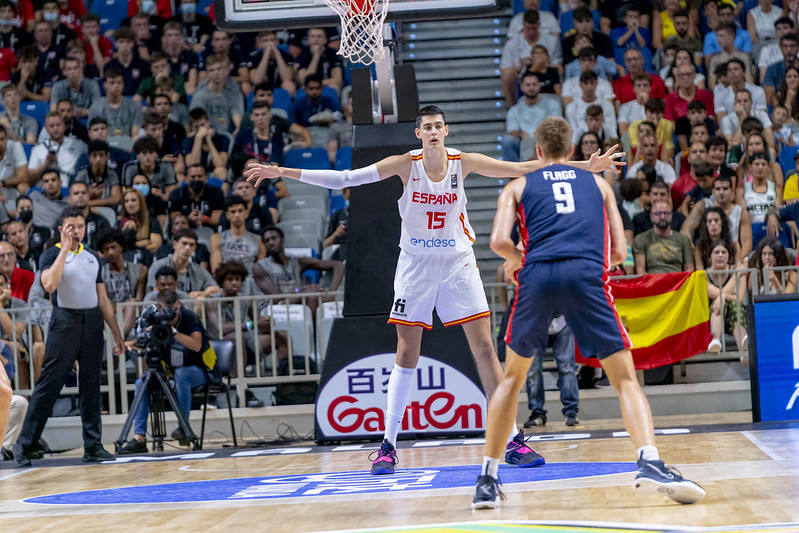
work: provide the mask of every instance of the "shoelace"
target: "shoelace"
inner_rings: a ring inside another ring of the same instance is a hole
[[[381,457],[387,457],[391,459],[394,465],[398,465],[399,463],[398,457],[396,453],[396,449],[392,451],[389,451],[383,454],[383,447],[370,453],[368,457],[368,460],[373,462]]]
[[[504,492],[501,487],[502,484],[500,479],[497,476],[496,485],[497,493],[502,501],[506,500],[506,496]]]

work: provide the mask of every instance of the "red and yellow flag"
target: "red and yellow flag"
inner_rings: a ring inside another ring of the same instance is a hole
[[[704,271],[646,275],[633,279],[625,279],[610,282],[618,313],[627,330],[633,345],[632,353],[636,369],[650,369],[674,363],[705,351],[711,339],[709,324],[709,305],[707,293],[707,279]],[[576,362],[598,367],[600,362],[595,358],[584,358],[580,355],[578,346]]]

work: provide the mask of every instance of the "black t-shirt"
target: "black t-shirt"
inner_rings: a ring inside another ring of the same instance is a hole
[[[206,245],[202,243],[197,243],[197,247],[191,257],[192,262],[199,265],[204,262],[210,264],[210,252]],[[172,240],[167,241],[166,238],[163,243],[156,252],[156,259],[163,259],[163,258],[173,254],[174,250]]]
[[[43,251],[44,245],[52,237],[52,232],[50,229],[43,227],[31,225],[30,229],[28,231],[28,241],[29,249],[36,259],[37,263]]]
[[[278,69],[277,61],[272,57],[267,65],[265,73],[264,81],[275,87],[280,87],[282,81]],[[257,69],[261,61],[264,53],[264,49],[256,49],[249,53],[248,58],[248,67],[251,69]],[[296,63],[295,59],[291,57],[288,53],[278,50],[281,56],[287,65],[291,66]]]
[[[246,230],[260,236],[264,229],[274,225],[274,221],[268,207],[259,205],[261,204],[254,202],[245,224]],[[226,217],[224,211],[220,217],[219,230],[226,230],[230,228],[230,224]]]
[[[144,265],[149,269],[154,261],[153,254],[145,248],[136,247],[136,248],[123,252],[123,258],[127,261],[131,263]]]
[[[687,193],[693,203],[696,203],[705,198],[711,197],[712,192],[712,188],[706,191],[697,185]]]
[[[157,196],[152,194],[148,194],[146,201],[150,217],[152,219],[158,216],[167,214],[167,202]]]
[[[341,68],[343,64],[340,56],[336,52],[326,46],[318,63],[316,71],[309,74],[316,74],[320,76],[324,79],[330,78],[333,68]],[[301,69],[307,68],[313,59],[313,55],[310,49],[305,49],[299,57],[297,61]]]
[[[199,200],[194,199],[190,186],[186,185],[175,190],[170,195],[168,205],[168,209],[170,213],[179,211],[188,216],[193,210],[198,210],[205,216],[210,216],[213,211],[224,209],[224,196],[221,190],[217,187],[206,185]]]
[[[597,31],[593,31],[592,36],[592,40],[593,46],[597,54],[610,58],[614,58],[613,46],[610,37]],[[563,58],[563,64],[566,65],[576,59],[576,53],[574,49],[574,44],[576,36],[576,32],[572,29],[563,40],[562,50]]]
[[[107,219],[101,215],[98,215],[90,211],[89,215],[86,218],[86,230],[83,241],[84,245],[88,245],[95,249],[96,240],[96,236],[100,234],[103,230],[110,228],[110,225]]]
[[[646,210],[633,216],[633,227],[634,235],[637,235],[651,229],[654,225],[650,217],[650,210]],[[686,218],[682,213],[675,211],[672,214],[671,228],[675,231],[679,231]]]
[[[197,55],[187,50],[182,50],[178,56],[177,60],[173,61],[169,55],[166,56],[170,66],[170,72],[173,76],[182,75],[185,81],[189,79],[189,72],[193,69],[198,69],[198,62]]]
[[[63,49],[54,44],[47,50],[42,52],[37,49],[38,57],[38,63],[36,71],[36,81],[46,86],[50,86],[61,78],[60,62],[65,56]]]
[[[201,332],[202,336],[202,346],[201,351],[195,352],[176,342],[173,343],[173,350],[183,349],[183,358],[182,365],[177,366],[198,366],[205,369],[206,367],[202,359],[202,354],[209,348],[209,339],[207,331],[203,328],[202,324],[196,314],[184,306],[181,309],[177,324],[174,328],[181,334],[190,335],[195,332]],[[175,365],[176,361],[172,358],[172,364]]]
[[[539,80],[541,87],[540,93],[547,94],[555,94],[555,84],[561,84],[560,75],[557,69],[553,67],[548,67],[545,73],[539,72],[535,73]]]
[[[104,69],[107,72],[112,69],[119,70],[123,75],[123,96],[132,96],[136,94],[140,84],[143,80],[151,75],[149,63],[143,60],[134,54],[130,64],[126,67],[121,64],[116,58],[111,59],[106,65]]]
[[[675,122],[675,126],[674,135],[684,135],[690,138],[691,126],[689,119],[686,117],[679,117]],[[707,116],[704,122],[707,127],[709,135],[711,136],[715,135],[716,129],[716,125],[714,121]]]
[[[32,36],[27,32],[19,28],[14,27],[8,33],[0,32],[0,47],[9,48],[18,56],[21,49],[31,44],[32,44]]]
[[[345,207],[336,211],[331,215],[328,226],[327,236],[331,236],[340,225],[347,225],[349,216],[348,207]],[[342,261],[346,259],[347,234],[346,233],[341,237],[339,238],[336,244],[340,244],[339,248],[331,258]]]
[[[228,153],[230,142],[228,137],[215,132],[212,138],[214,145],[220,153]],[[213,169],[213,163],[209,152],[202,146],[200,160],[204,167],[209,171]],[[191,153],[194,142],[195,136],[193,135],[183,140],[183,154],[187,155]]]
[[[189,44],[198,44],[201,40],[202,36],[206,35],[211,36],[215,28],[210,18],[202,14],[196,13],[193,21],[184,21],[182,16],[179,15],[172,18],[171,20],[176,21],[182,25],[183,29],[183,34]]]

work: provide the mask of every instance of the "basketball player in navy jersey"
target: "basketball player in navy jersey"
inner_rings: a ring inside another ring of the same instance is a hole
[[[388,323],[396,324],[398,340],[395,364],[389,377],[384,441],[371,466],[372,474],[392,474],[397,461],[396,440],[415,380],[415,369],[419,358],[422,330],[432,328],[432,313],[434,306],[445,326],[462,325],[476,362],[486,395],[490,398],[503,374],[492,343],[488,305],[472,248],[475,235],[467,217],[464,178],[472,173],[499,178],[523,176],[541,166],[538,162],[504,162],[476,153],[465,153],[443,146],[449,131],[442,109],[427,105],[418,112],[415,133],[423,149],[389,157],[365,168],[343,171],[294,169],[251,163],[244,174],[257,188],[261,180],[283,176],[331,189],[339,189],[375,182],[397,175],[403,181],[404,191],[399,203],[402,226],[399,257],[394,284],[394,302],[402,301],[405,305],[393,307]],[[505,459],[509,464],[527,467],[542,465],[545,459],[526,445],[522,432],[509,423]],[[617,165],[615,147],[600,157],[598,150],[588,162],[572,163],[594,171],[611,170]]]
[[[605,180],[568,162],[574,148],[571,142],[572,131],[565,119],[547,118],[535,129],[536,151],[543,167],[506,185],[500,196],[491,236],[491,249],[505,259],[506,278],[516,281],[517,290],[506,333],[507,352],[504,375],[489,402],[487,418],[486,451],[473,502],[473,508],[495,508],[504,496],[499,486],[498,466],[505,435],[514,423],[519,392],[524,382],[533,357],[542,355],[547,344],[547,327],[555,314],[563,314],[572,330],[583,355],[598,358],[620,400],[624,424],[637,450],[638,471],[633,486],[652,485],[679,503],[694,503],[704,497],[705,491],[697,484],[686,479],[659,459],[649,404],[637,380],[630,350],[631,342],[616,311],[608,284],[608,267],[624,260],[627,252],[621,219],[613,191]],[[524,249],[519,251],[509,235],[517,222]]]

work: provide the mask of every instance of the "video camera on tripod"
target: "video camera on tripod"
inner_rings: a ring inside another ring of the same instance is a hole
[[[175,311],[169,307],[162,307],[154,304],[147,307],[136,320],[136,350],[130,351],[137,356],[144,357],[149,368],[161,368],[161,363],[168,354],[174,339],[172,332],[172,321],[175,316]]]

